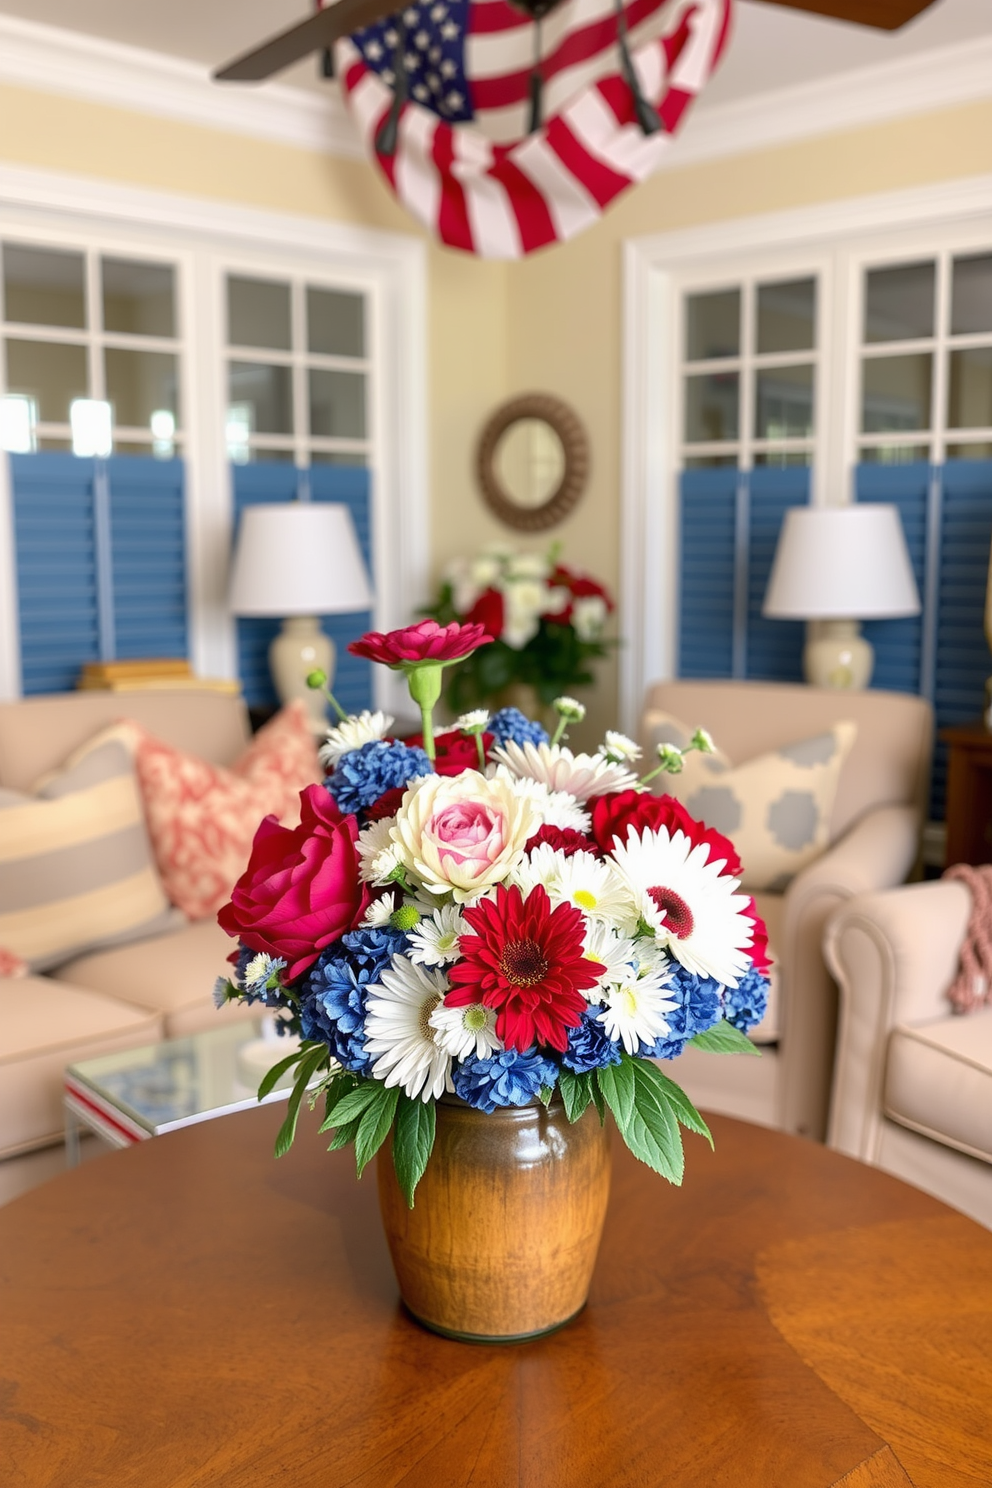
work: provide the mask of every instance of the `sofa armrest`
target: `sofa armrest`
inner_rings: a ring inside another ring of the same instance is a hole
[[[785,895],[780,946],[784,1053],[777,1118],[784,1129],[823,1141],[826,1135],[837,1021],[837,993],[823,957],[823,937],[828,919],[841,905],[856,894],[893,887],[903,882],[918,857],[919,815],[914,806],[890,805],[867,812],[822,856],[794,878]]]
[[[882,1131],[882,1107],[889,1034],[894,1025],[926,1022],[949,1015],[945,994],[955,974],[971,911],[971,897],[963,883],[952,881],[919,883],[890,892],[861,895],[834,915],[827,929],[824,951],[840,990],[840,1011],[829,1141],[837,1149],[871,1163],[875,1160]]]

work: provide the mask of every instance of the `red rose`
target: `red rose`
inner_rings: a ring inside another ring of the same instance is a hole
[[[430,618],[419,623],[386,633],[370,632],[348,646],[351,654],[394,667],[429,662],[441,664],[461,659],[492,640],[480,624],[463,625],[455,621],[443,627]]]
[[[466,623],[473,623],[481,625],[488,636],[496,640],[501,636],[504,624],[504,602],[502,594],[497,590],[490,588],[483,592],[465,618]]]
[[[581,852],[585,852],[598,858],[600,855],[596,846],[585,834],[573,828],[561,827],[546,823],[541,825],[538,829],[528,840],[524,850],[529,853],[540,844],[548,843],[554,850],[561,851],[567,858]]]
[[[466,735],[456,730],[434,735],[435,751],[434,768],[436,773],[443,776],[457,776],[467,769],[479,769],[478,750],[474,736]],[[423,747],[423,734],[415,734],[403,739],[406,744],[413,747]],[[494,742],[494,735],[483,733],[482,738],[484,754],[488,753]]]
[[[703,842],[710,846],[709,861],[723,859],[725,863],[724,873],[738,877],[742,870],[739,856],[729,839],[695,819],[678,800],[668,795],[657,796],[632,789],[605,794],[592,801],[592,835],[603,852],[610,853],[615,836],[625,843],[631,826],[639,833],[646,829],[657,830],[664,827],[671,833],[681,829],[695,847]]]
[[[612,613],[615,607],[609,592],[597,581],[570,568],[559,563],[550,575],[548,581],[549,585],[567,589],[574,598],[598,597],[603,600],[608,612]]]
[[[342,818],[328,792],[320,785],[309,785],[301,794],[301,824],[295,829],[282,828],[271,815],[265,818],[256,832],[248,867],[233,889],[231,900],[220,911],[217,919],[224,930],[254,950],[287,960],[287,980],[296,979],[315,961],[322,950],[359,924],[371,899],[368,890],[359,877],[359,860],[355,845],[359,829],[354,816]]]

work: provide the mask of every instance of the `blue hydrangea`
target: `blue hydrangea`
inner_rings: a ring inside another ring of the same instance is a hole
[[[598,1009],[590,1008],[583,1013],[580,1025],[568,1031],[568,1047],[562,1055],[562,1064],[574,1073],[580,1074],[621,1062],[621,1047],[609,1037],[603,1024],[597,1016]]]
[[[302,1034],[305,1039],[324,1042],[345,1069],[355,1072],[367,1072],[372,1060],[364,1050],[366,1005],[368,987],[378,982],[383,969],[388,968],[392,956],[407,948],[405,935],[387,928],[370,928],[350,932],[324,952],[308,973],[299,1015]]]
[[[740,1031],[744,1033],[759,1024],[765,1014],[770,986],[769,980],[752,966],[744,976],[740,978],[737,988],[726,988],[724,995],[724,1017]]]
[[[672,960],[670,985],[666,990],[666,996],[677,1005],[664,1016],[669,1026],[669,1034],[649,1045],[642,1043],[637,1051],[641,1056],[671,1060],[681,1054],[687,1041],[696,1034],[714,1026],[722,1018],[721,984],[714,979],[699,977]]]
[[[492,717],[486,730],[494,736],[497,744],[502,745],[509,741],[522,745],[529,742],[536,745],[549,743],[549,735],[541,725],[528,719],[518,708],[508,707],[500,710]]]
[[[497,1107],[524,1106],[536,1098],[543,1086],[553,1087],[557,1080],[558,1070],[554,1064],[532,1048],[523,1053],[510,1049],[485,1057],[472,1056],[453,1068],[452,1077],[455,1092],[470,1105],[487,1113],[494,1111]]]
[[[340,756],[333,773],[323,782],[344,814],[356,814],[371,806],[390,789],[404,787],[412,779],[432,773],[432,764],[423,748],[407,745],[399,741],[372,740]]]

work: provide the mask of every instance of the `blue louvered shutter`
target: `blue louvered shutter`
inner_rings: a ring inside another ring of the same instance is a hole
[[[809,504],[810,472],[808,467],[758,467],[750,472],[748,485],[747,584],[747,615],[745,676],[754,680],[801,681],[805,627],[802,622],[764,618],[761,612],[780,531],[788,509]]]
[[[125,456],[107,460],[110,501],[110,529],[115,649],[117,658],[188,656],[184,463],[180,460],[160,460],[149,457]]]
[[[81,664],[100,658],[93,489],[94,461],[55,452],[9,456],[13,507],[23,692],[27,695],[68,690],[75,687]]]
[[[733,672],[735,542],[738,471],[730,466],[683,471],[680,484],[680,581],[678,674],[686,678],[729,677]]]
[[[365,560],[372,575],[369,472],[361,467],[315,466],[304,472],[289,464],[272,462],[232,466],[236,520],[247,505],[286,502],[296,499],[303,488],[313,500],[337,502],[349,506]],[[334,694],[346,711],[359,711],[372,705],[371,663],[348,655],[346,645],[371,627],[371,614],[366,612],[324,617],[321,622],[323,631],[335,642],[337,653]],[[280,626],[280,620],[254,617],[237,620],[239,673],[249,707],[273,707],[277,702],[268,665],[268,648]]]
[[[934,701],[937,729],[977,721],[983,710],[985,681],[992,670],[992,661],[984,632],[984,612],[992,528],[992,461],[951,461],[941,471],[939,577],[936,612],[936,656]],[[932,785],[932,816],[943,818],[946,786],[946,746],[937,738]]]
[[[925,574],[927,561],[927,514],[932,472],[928,463],[916,462],[898,465],[868,463],[857,466],[855,477],[856,499],[861,502],[893,504],[899,511],[918,588],[922,598],[926,590]],[[874,648],[875,658],[871,688],[919,694],[922,684],[923,616],[907,618],[867,621],[862,628],[864,636]]]

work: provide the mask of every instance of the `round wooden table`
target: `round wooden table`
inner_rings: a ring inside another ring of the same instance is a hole
[[[425,1332],[402,1311],[379,1223],[374,1173],[356,1184],[350,1151],[328,1155],[312,1121],[285,1160],[269,1155],[280,1111],[264,1108],[187,1129],[87,1163],[0,1210],[0,1478],[5,1488],[269,1488],[787,1488],[962,1488],[992,1484],[992,1235],[924,1194],[811,1143],[714,1117],[715,1152],[691,1138],[684,1189],[677,1191],[632,1159],[615,1138],[613,1194],[590,1303],[573,1325],[540,1341],[507,1347],[463,1345]]]

